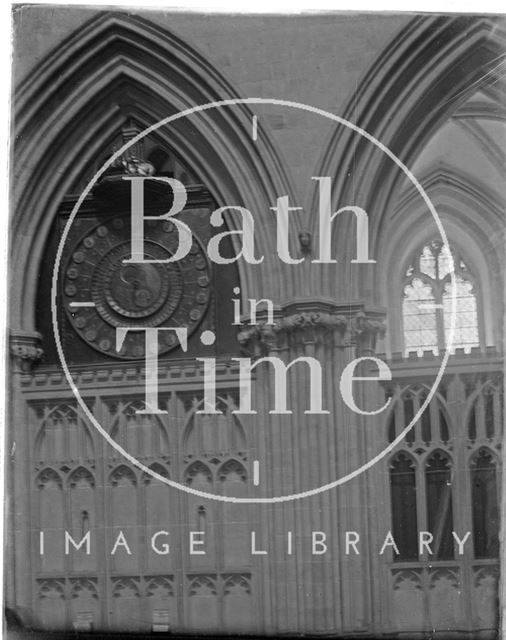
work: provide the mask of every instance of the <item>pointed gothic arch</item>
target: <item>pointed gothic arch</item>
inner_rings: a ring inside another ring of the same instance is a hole
[[[41,489],[45,488],[48,484],[52,483],[60,489],[63,487],[63,482],[60,474],[53,468],[48,466],[39,472],[35,480],[35,483],[38,488]]]
[[[427,407],[420,418],[406,436],[402,445],[406,449],[405,453],[414,447],[416,443],[434,447],[441,443],[445,444],[455,437],[455,427],[452,422],[445,397],[440,391],[436,391]],[[425,384],[408,384],[404,386],[399,385],[392,395],[392,401],[385,416],[385,441],[392,442],[411,421],[430,392],[430,387]],[[405,403],[408,399],[412,403],[408,413]]]
[[[86,484],[91,488],[95,488],[95,479],[93,474],[90,470],[83,466],[79,464],[69,475],[67,479],[67,486],[71,488],[75,488],[81,481]]]
[[[23,172],[13,177],[13,247],[12,272],[25,274],[24,283],[12,290],[13,328],[32,332],[36,326],[34,305],[38,267],[57,207],[92,157],[101,151],[103,142],[114,135],[126,118],[133,117],[149,126],[172,114],[198,105],[240,97],[224,77],[194,49],[174,35],[147,20],[134,16],[112,12],[96,16],[82,28],[72,34],[39,64],[20,85],[15,93],[16,129],[14,133],[16,164]],[[201,177],[219,205],[241,205],[259,214],[256,232],[258,246],[265,256],[262,272],[269,275],[252,277],[244,261],[240,261],[243,296],[269,293],[275,299],[284,288],[275,246],[274,218],[268,210],[279,196],[293,192],[270,138],[262,134],[253,146],[251,139],[251,112],[247,105],[239,104],[229,111],[213,109],[192,120],[181,118],[179,126],[159,134]],[[226,220],[232,228],[237,224],[232,215]],[[36,226],[38,234],[27,233]],[[189,131],[198,133],[189,140]]]
[[[477,19],[464,16],[425,15],[415,17],[395,37],[367,72],[342,113],[342,117],[362,128],[382,143],[409,168],[426,143],[446,119],[478,89],[494,79],[495,68],[506,47],[506,34],[502,20],[489,17]],[[332,202],[335,208],[351,204],[363,207],[369,214],[370,255],[375,258],[381,233],[389,233],[390,227],[384,223],[406,176],[384,153],[346,127],[337,125],[323,154],[315,175],[332,177]],[[333,224],[333,250],[339,257],[339,270],[345,274],[339,281],[348,284],[352,279],[354,243],[350,243],[355,224],[352,216],[343,215]],[[333,275],[336,265],[324,265],[318,275],[322,294],[336,296],[342,294],[380,298],[374,294],[375,267],[365,269],[360,279],[354,278],[356,291],[336,291]],[[318,211],[318,194],[315,190],[309,209]],[[317,234],[317,220],[315,215],[312,232]],[[315,270],[311,269],[305,275],[315,278]]]
[[[59,434],[61,440],[58,449],[63,452],[63,458],[72,458],[76,456],[83,457],[93,457],[95,449],[94,435],[85,421],[81,419],[78,411],[74,405],[63,402],[53,406],[48,409],[41,422],[34,440],[33,451],[36,459],[43,457],[42,452],[44,445],[47,445],[48,429],[52,423],[60,423],[62,427]],[[70,427],[72,424],[75,428],[75,434],[78,438],[73,441],[70,437]],[[49,454],[51,458],[51,452],[46,451],[46,456]]]
[[[502,300],[502,263],[501,248],[497,242],[495,250],[491,245],[491,238],[497,237],[497,230],[503,226],[502,205],[476,177],[450,166],[442,164],[418,176],[421,184],[438,211],[450,244],[459,250],[476,284],[476,292],[479,304],[480,344],[490,346],[501,343],[503,310],[498,302]],[[411,254],[417,248],[439,235],[435,224],[431,224],[423,205],[411,184],[400,195],[392,210],[389,235],[378,242],[378,251],[382,257],[382,268],[377,270],[374,279],[375,298],[387,301],[389,308],[398,310],[389,316],[386,348],[388,352],[402,351],[403,345],[399,338],[402,334],[402,325],[399,304],[399,294]]]
[[[475,388],[469,395],[467,401],[467,406],[463,415],[467,436],[472,443],[480,443],[480,447],[483,442],[494,442],[498,446],[502,438],[504,419],[504,394],[501,382],[488,379],[478,383]]]
[[[237,409],[230,398],[217,395],[216,398],[217,406],[222,413],[217,415],[211,414],[198,415],[198,411],[204,407],[205,403],[204,398],[197,402],[187,415],[182,431],[181,444],[183,451],[200,452],[206,450],[202,438],[202,428],[205,424],[208,429],[216,429],[221,427],[221,442],[222,448],[237,452],[247,449],[247,440],[245,428],[241,420],[232,412]],[[197,419],[201,424],[195,424]],[[211,437],[216,438],[216,433]]]

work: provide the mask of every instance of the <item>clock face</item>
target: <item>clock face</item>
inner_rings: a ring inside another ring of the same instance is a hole
[[[186,327],[190,336],[204,316],[210,301],[210,266],[204,248],[194,234],[191,249],[185,258],[173,263],[127,263],[131,256],[130,229],[130,218],[117,216],[102,222],[85,233],[71,249],[65,265],[62,294],[65,311],[74,330],[92,348],[111,357],[123,359],[142,359],[145,354],[145,332],[129,331],[120,352],[116,351],[116,327]],[[178,232],[170,220],[159,224],[147,223],[145,227],[144,260],[168,260],[178,247]],[[170,331],[160,335],[159,354],[165,353],[178,346],[176,338]]]

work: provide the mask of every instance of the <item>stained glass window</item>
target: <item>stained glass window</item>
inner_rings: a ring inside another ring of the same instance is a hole
[[[419,251],[407,269],[402,306],[402,311],[404,330],[404,345],[406,354],[410,352],[417,352],[420,356],[425,351],[431,351],[437,355],[441,349],[445,349],[450,336],[453,295],[456,300],[456,317],[454,338],[451,351],[461,347],[467,353],[474,347],[479,345],[477,300],[472,280],[464,261],[455,249],[448,250],[440,241],[432,241]],[[454,292],[451,277],[452,265],[455,273],[455,290]]]

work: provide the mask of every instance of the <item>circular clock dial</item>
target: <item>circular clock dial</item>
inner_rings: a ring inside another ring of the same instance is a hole
[[[144,331],[129,331],[120,352],[115,351],[116,327],[187,327],[189,336],[198,325],[208,308],[210,297],[210,266],[203,246],[194,235],[190,252],[185,258],[174,263],[159,262],[129,263],[131,255],[130,228],[126,218],[116,217],[103,222],[90,230],[77,242],[70,254],[64,269],[63,292],[64,307],[69,321],[80,337],[96,350],[113,357],[127,359],[144,358]],[[165,261],[173,255],[178,245],[177,231],[170,221],[148,221],[145,232],[144,255],[145,261]],[[178,345],[174,334],[163,332],[160,340],[159,353],[167,352]]]

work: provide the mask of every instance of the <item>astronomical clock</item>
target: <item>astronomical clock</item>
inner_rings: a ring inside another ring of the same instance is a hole
[[[205,248],[214,230],[209,223],[209,215],[217,205],[202,185],[186,185],[188,201],[184,210],[179,216],[192,230],[192,247],[185,258],[171,263],[126,263],[131,256],[130,184],[123,176],[155,173],[155,167],[146,161],[140,162],[134,157],[120,163],[105,175],[81,206],[64,243],[60,266],[57,309],[63,349],[70,364],[98,361],[145,361],[145,334],[141,331],[128,331],[121,349],[116,351],[116,328],[186,327],[188,331],[188,351],[183,353],[173,332],[159,333],[159,357],[192,357],[198,351],[198,355],[229,355],[238,351],[235,335],[231,328],[233,288],[239,283],[235,266],[210,264]],[[54,263],[57,245],[76,200],[71,197],[66,199],[61,208],[41,275],[41,291],[39,295],[39,318],[42,331],[52,331],[51,313],[47,303],[50,298],[51,267]],[[171,221],[146,220],[144,227],[144,251],[146,260],[167,260],[175,253],[178,243],[178,232]],[[148,180],[145,184],[145,215],[160,216],[170,208],[172,195],[167,184]],[[205,330],[212,330],[217,338],[214,346],[202,345],[197,337]],[[47,362],[56,361],[56,353],[49,350],[46,356]],[[233,255],[231,247],[222,242],[224,255]]]

